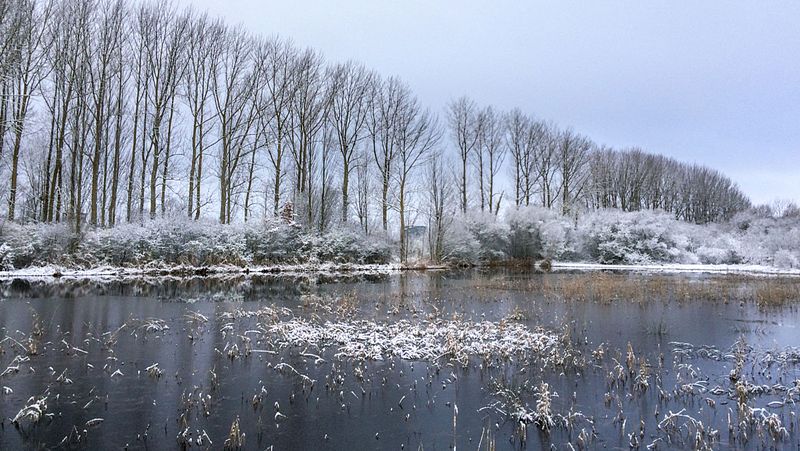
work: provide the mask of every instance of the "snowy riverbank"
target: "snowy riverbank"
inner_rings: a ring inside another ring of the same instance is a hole
[[[360,264],[306,263],[308,264],[253,266],[244,267],[229,265],[221,265],[205,267],[197,267],[184,265],[172,266],[157,266],[136,268],[105,266],[90,269],[70,268],[52,265],[7,271],[0,271],[0,280],[17,279],[43,279],[128,278],[168,276],[173,277],[194,277],[257,274],[279,274],[289,276],[307,274],[389,274],[404,271],[435,271],[455,269],[445,265],[403,265],[399,263],[381,264]],[[552,271],[620,271],[666,273],[693,273],[800,277],[800,270],[779,268],[761,265],[665,264],[642,264],[636,265],[569,262],[551,262]],[[516,263],[513,267],[518,271],[521,267]],[[491,267],[504,266],[495,264]]]

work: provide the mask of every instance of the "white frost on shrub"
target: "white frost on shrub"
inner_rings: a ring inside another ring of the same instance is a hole
[[[779,268],[786,269],[795,269],[800,268],[800,262],[797,256],[791,252],[785,249],[780,249],[774,254],[773,261],[773,265]]]

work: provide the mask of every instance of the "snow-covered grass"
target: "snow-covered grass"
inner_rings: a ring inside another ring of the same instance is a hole
[[[532,357],[537,356],[556,360],[561,348],[558,335],[541,330],[531,330],[521,324],[513,322],[504,323],[457,321],[413,321],[401,320],[389,323],[380,323],[369,321],[338,321],[318,323],[295,318],[291,320],[262,325],[259,329],[277,348],[289,346],[305,349],[309,347],[320,349],[330,346],[337,346],[337,357],[352,359],[381,360],[385,357],[395,356],[403,359],[435,362],[444,357],[466,364],[473,357],[491,358]]]

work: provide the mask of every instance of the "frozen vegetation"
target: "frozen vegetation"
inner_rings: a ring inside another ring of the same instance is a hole
[[[774,266],[781,268],[798,268],[800,256],[800,218],[793,216],[776,218],[751,212],[740,213],[727,223],[693,224],[677,220],[670,214],[652,211],[624,212],[613,210],[598,210],[573,218],[565,217],[551,210],[537,207],[524,207],[510,213],[504,219],[497,219],[492,215],[475,215],[459,218],[454,225],[454,233],[448,234],[444,242],[448,260],[469,263],[515,259],[544,258],[560,261],[589,262],[605,264],[651,264],[668,263],[722,265],[749,264]]]
[[[800,218],[791,215],[776,218],[751,211],[738,214],[729,222],[698,225],[674,219],[670,214],[650,211],[629,212],[599,210],[572,217],[563,216],[554,210],[537,207],[523,207],[503,215],[477,214],[456,217],[449,225],[442,244],[443,262],[447,264],[482,265],[548,259],[563,262],[581,262],[620,265],[684,264],[697,265],[761,265],[784,269],[800,269]],[[339,228],[321,234],[308,231],[299,225],[270,220],[224,225],[208,221],[166,219],[88,231],[76,236],[64,225],[20,225],[6,222],[0,229],[0,264],[5,271],[51,266],[73,269],[88,269],[102,267],[143,268],[232,266],[242,268],[264,266],[318,264],[326,263],[364,265],[387,264],[397,261],[396,245],[390,238],[365,235],[359,230]],[[424,237],[417,260],[428,263],[427,241]]]
[[[75,236],[66,225],[20,225],[5,223],[0,232],[0,264],[3,270],[9,270],[53,265],[76,269],[88,269],[103,266],[136,268],[182,266],[199,267],[232,265],[241,267],[317,263],[379,264],[389,262],[391,253],[388,241],[373,237],[366,238],[361,232],[343,229],[323,234],[306,233],[300,226],[277,221],[263,221],[232,225],[221,225],[208,221],[174,220],[152,220],[142,225],[128,224],[109,229],[98,229]]]

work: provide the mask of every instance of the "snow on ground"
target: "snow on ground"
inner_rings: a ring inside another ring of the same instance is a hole
[[[639,264],[635,265],[563,262],[553,262],[551,267],[555,270],[580,270],[587,271],[610,270],[679,273],[700,273],[723,274],[762,275],[800,276],[800,269],[786,269],[768,266],[747,264],[733,265],[698,264]]]
[[[192,276],[257,273],[277,273],[289,275],[300,274],[321,274],[364,273],[381,274],[404,270],[400,264],[347,264],[325,263],[309,263],[307,264],[242,267],[230,265],[222,265],[205,267],[183,266],[174,266],[129,268],[105,266],[89,269],[70,269],[55,265],[32,267],[8,271],[0,271],[0,279],[25,278],[29,279],[44,278],[112,278],[166,276]]]
[[[406,270],[444,270],[446,266],[427,266],[421,265],[405,266],[398,263],[384,264],[355,264],[310,263],[306,264],[241,267],[229,265],[223,265],[206,267],[176,266],[129,268],[106,266],[89,269],[70,269],[54,265],[7,271],[0,271],[0,280],[20,278],[25,279],[73,278],[88,279],[107,279],[167,276],[176,277],[270,273],[286,275],[315,274],[388,274]],[[552,262],[552,268],[555,272],[566,270],[593,271],[610,270],[667,273],[692,273],[782,276],[800,277],[800,269],[785,269],[768,266],[747,264],[733,265],[693,264],[611,264],[568,262]]]

